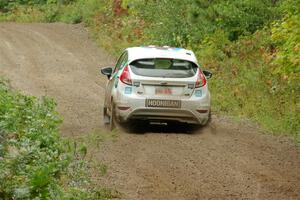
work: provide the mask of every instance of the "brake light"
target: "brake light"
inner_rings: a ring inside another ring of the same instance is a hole
[[[120,77],[121,82],[122,82],[128,85],[132,85],[132,81],[129,70],[128,66],[125,66],[122,73]]]
[[[195,86],[196,88],[203,87],[205,84],[206,86],[206,80],[205,76],[199,68],[198,72],[198,76]]]

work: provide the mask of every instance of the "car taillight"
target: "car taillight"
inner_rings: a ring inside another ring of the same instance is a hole
[[[198,76],[195,86],[196,88],[203,87],[205,84],[206,86],[206,80],[205,76],[199,68],[198,72]]]
[[[128,85],[132,85],[132,82],[128,66],[125,66],[122,73],[120,77],[121,82],[122,82]]]

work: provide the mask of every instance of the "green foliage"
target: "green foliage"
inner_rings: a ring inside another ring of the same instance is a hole
[[[84,145],[77,149],[67,141],[62,139],[59,135],[58,126],[62,121],[55,109],[56,105],[53,100],[46,98],[38,99],[34,97],[25,96],[11,90],[4,81],[0,80],[0,199],[85,199],[106,199],[120,194],[113,191],[105,189],[99,189],[90,181],[89,164],[83,159],[87,153],[87,149]]]
[[[300,1],[298,1],[298,9],[296,9],[292,6],[289,8],[284,7],[288,14],[281,20],[273,24],[272,33],[272,38],[278,48],[278,51],[274,62],[277,66],[275,72],[281,75],[291,76],[291,78],[299,78],[300,68],[300,9]]]
[[[77,0],[76,3],[70,4],[62,8],[61,7],[61,11],[59,15],[59,21],[62,21],[68,23],[78,23],[83,22],[87,25],[91,24],[93,22],[93,18],[96,14],[101,12],[103,6],[103,2],[98,0]]]
[[[213,99],[213,111],[220,113],[228,114],[238,117],[253,119],[267,129],[275,133],[288,133],[295,136],[295,138],[299,138],[300,134],[300,112],[299,101],[300,97],[298,84],[293,81],[289,81],[282,79],[282,77],[273,73],[277,66],[273,64],[274,54],[273,56],[274,47],[271,37],[270,31],[259,31],[252,35],[241,38],[235,42],[231,42],[228,40],[225,32],[220,31],[209,37],[197,48],[196,52],[204,67],[213,71],[214,76],[209,83]]]
[[[41,1],[38,0],[34,1],[16,1],[14,2],[8,1],[5,3],[0,3],[0,21],[8,21],[29,22],[33,21],[38,22],[53,22],[60,21],[68,23],[81,23],[83,20],[86,24],[90,24],[93,20],[92,17],[98,12],[100,12],[102,8],[104,3],[102,1],[94,0],[45,0]],[[1,14],[2,10],[2,16]]]
[[[260,1],[262,0],[251,0],[245,1],[235,0],[231,1],[219,0],[215,1],[197,0],[191,0],[183,1],[179,0],[171,1],[165,0],[158,3],[154,0],[144,1],[133,1],[127,0],[126,3],[131,13],[143,19],[149,25],[145,31],[150,37],[151,43],[160,45],[181,46],[192,46],[195,42],[198,43],[202,41],[206,35],[214,33],[217,30],[222,30],[228,33],[229,41],[237,40],[239,36],[254,32],[270,22],[278,15],[276,11],[276,5],[270,0]]]
[[[25,198],[32,199],[36,197],[45,198],[49,197],[50,191],[58,189],[54,187],[57,183],[56,177],[60,175],[69,162],[69,158],[64,156],[64,151],[62,147],[62,142],[59,142],[58,125],[62,122],[60,118],[54,110],[55,104],[53,101],[46,98],[39,100],[33,97],[28,97],[11,91],[2,81],[0,84],[0,130],[4,131],[6,140],[3,144],[6,148],[3,148],[1,153],[3,156],[0,165],[0,196],[4,199],[9,199],[14,197],[19,198]]]

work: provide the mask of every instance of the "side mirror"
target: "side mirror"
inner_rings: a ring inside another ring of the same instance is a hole
[[[108,78],[108,80],[111,76],[113,71],[112,67],[105,67],[101,69],[101,72],[102,74],[107,76]]]
[[[207,79],[210,79],[211,78],[213,74],[209,71],[205,70],[203,70],[203,73]]]

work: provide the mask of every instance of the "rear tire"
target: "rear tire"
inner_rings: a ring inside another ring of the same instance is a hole
[[[108,123],[109,127],[108,125],[109,131],[113,131],[116,127],[116,120],[115,111],[115,107],[113,103],[111,106],[111,116],[109,118],[109,125]]]
[[[104,125],[108,125],[110,122],[110,118],[108,114],[107,113],[107,109],[105,106],[103,109],[103,117]]]
[[[113,131],[116,127],[116,120],[115,111],[115,107],[113,104],[111,107],[111,116],[109,116],[108,112],[107,114],[107,109],[108,108],[104,107],[103,112],[103,116],[104,124],[105,128],[109,130],[109,131]]]

